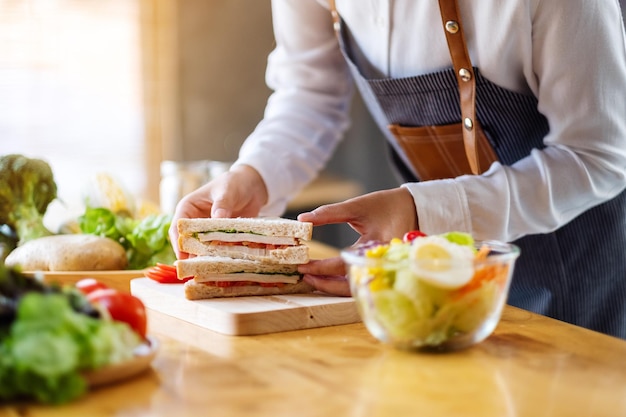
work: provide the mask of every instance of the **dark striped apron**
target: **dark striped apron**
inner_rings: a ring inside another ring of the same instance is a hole
[[[626,339],[626,192],[622,192],[619,196],[582,214],[553,233],[526,236],[514,242],[521,248],[521,255],[516,265],[508,304],[584,327]],[[355,64],[343,21],[340,30],[339,43],[360,92],[374,119],[387,138],[391,148],[391,158],[405,182],[419,181],[387,127],[393,123],[409,126],[442,125],[460,122],[461,118],[457,81],[453,69],[426,75],[396,79],[386,78],[368,78]],[[531,150],[544,148],[543,139],[549,131],[547,119],[538,111],[536,97],[505,90],[486,79],[476,68],[476,114],[501,163],[510,165],[529,155]]]

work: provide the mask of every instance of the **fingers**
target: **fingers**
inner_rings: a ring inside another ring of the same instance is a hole
[[[256,170],[246,165],[232,167],[228,172],[223,173],[215,179],[187,195],[178,203],[168,233],[171,244],[178,259],[186,259],[188,255],[180,251],[178,243],[178,233],[177,224],[179,218],[200,218],[213,217],[218,218],[241,217],[253,217],[257,216],[263,205],[267,203],[267,190],[262,178]]]
[[[319,291],[330,294],[340,296],[351,296],[349,283],[345,276],[326,276],[308,275],[304,275],[303,280],[313,286]]]
[[[260,174],[252,167],[245,165],[238,165],[233,167],[230,171],[222,175],[215,180],[217,186],[213,188],[213,204],[211,212],[211,217],[253,217],[258,216],[260,210],[268,201],[268,194],[266,186]]]
[[[181,252],[178,241],[179,235],[177,224],[177,218],[176,213],[172,218],[168,232],[168,236],[173,250],[175,254],[177,259],[186,259]]]
[[[345,277],[345,265],[343,260],[339,257],[320,260],[312,260],[307,264],[299,265],[298,271],[303,274],[304,281],[315,287],[318,290],[330,294],[341,296],[350,296],[349,284]]]
[[[181,251],[179,245],[179,240],[178,242],[179,235],[176,221],[172,220],[168,233],[169,239],[173,250],[175,254],[177,259],[186,259],[189,255]]]
[[[361,241],[378,240],[387,241],[395,237],[401,237],[406,231],[417,229],[418,221],[413,198],[407,189],[399,188],[373,192],[339,203],[321,206],[310,212],[300,214],[297,220],[313,222],[314,226],[337,223],[346,223],[361,236]]]
[[[186,196],[177,204],[175,212],[172,218],[168,234],[172,247],[178,259],[186,259],[188,255],[180,251],[178,241],[179,235],[177,225],[179,218],[192,218],[209,217],[211,212],[212,202],[210,195],[210,189],[206,188],[209,185],[206,185]]]
[[[360,211],[359,206],[354,204],[354,198],[343,202],[333,204],[323,205],[310,212],[301,213],[297,216],[297,220],[305,222],[311,222],[315,226],[342,223],[350,223],[360,216]]]
[[[299,265],[298,272],[302,274],[323,275],[345,275],[346,271],[345,268],[345,264],[340,257],[334,257],[321,260],[312,260],[306,264]]]
[[[233,213],[237,200],[237,194],[236,196],[237,189],[233,188],[229,188],[228,183],[229,179],[227,174],[223,174],[225,175],[217,181],[215,181],[211,190],[211,197],[213,202],[211,208],[210,217],[221,218],[235,217],[235,213]]]
[[[225,208],[223,208],[215,204],[214,204],[212,209],[211,216],[213,218],[227,218],[232,217],[231,211]]]

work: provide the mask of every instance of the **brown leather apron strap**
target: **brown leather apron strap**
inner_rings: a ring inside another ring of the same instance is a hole
[[[335,0],[329,0],[329,5],[333,22],[333,27],[336,34],[338,35],[340,26],[340,18],[336,8]]]
[[[474,174],[478,174],[484,171],[487,167],[481,168],[479,164],[478,151],[476,143],[476,132],[475,101],[476,89],[474,72],[467,47],[457,0],[439,0],[442,21],[459,88],[463,130],[463,137],[467,159]]]

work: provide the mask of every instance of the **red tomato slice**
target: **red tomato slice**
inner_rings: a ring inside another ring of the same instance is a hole
[[[113,288],[96,290],[90,293],[86,296],[91,303],[99,305],[107,310],[113,320],[127,323],[138,335],[145,339],[147,328],[147,316],[145,307],[142,301],[138,298],[129,293],[117,291]]]
[[[170,265],[161,263],[156,263],[156,267],[157,267],[160,269],[168,271],[176,271],[176,267],[174,265]]]
[[[84,278],[76,282],[75,287],[84,294],[86,295],[97,290],[101,289],[105,289],[109,288],[107,285],[98,281],[94,278]]]
[[[163,284],[182,283],[188,281],[194,277],[189,277],[181,279],[178,279],[176,269],[174,266],[172,266],[161,264],[157,264],[156,266],[148,268],[144,273],[145,276],[158,282]]]
[[[277,283],[259,283],[260,286],[265,287],[282,287],[286,284],[279,282],[275,282]]]
[[[170,276],[166,276],[161,274],[157,271],[146,271],[144,275],[149,278],[159,283],[166,284],[170,284],[179,282],[177,278],[173,278]]]
[[[149,277],[159,277],[165,280],[169,279],[170,278],[176,278],[176,275],[173,274],[169,272],[165,272],[157,268],[151,268],[144,271],[144,275],[145,275]]]

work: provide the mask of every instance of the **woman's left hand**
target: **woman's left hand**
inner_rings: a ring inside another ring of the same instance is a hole
[[[417,229],[418,222],[413,198],[406,188],[396,188],[395,189],[373,192],[339,203],[322,206],[310,212],[303,213],[298,216],[299,221],[312,222],[314,226],[342,223],[347,223],[361,236],[354,245],[374,240],[388,241],[395,237],[401,237],[408,231]],[[350,295],[349,283],[346,278],[345,265],[340,257],[321,260],[314,260],[299,267],[299,272],[304,274],[304,280],[312,285],[318,290],[332,294],[346,296]]]

